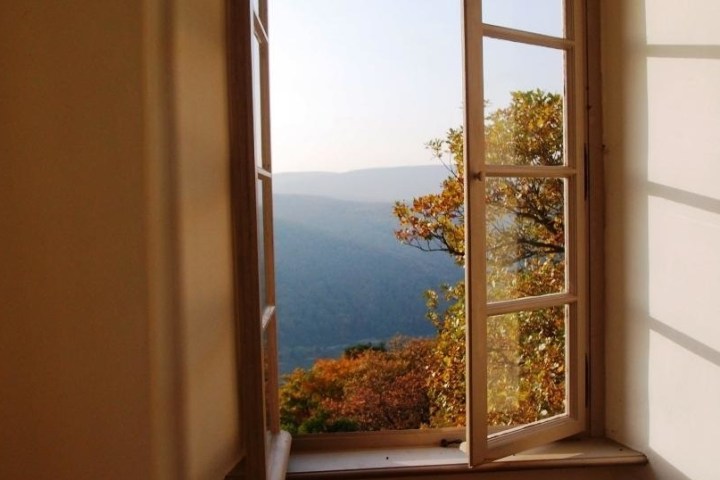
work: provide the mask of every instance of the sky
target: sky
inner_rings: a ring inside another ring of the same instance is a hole
[[[424,145],[431,139],[442,137],[447,130],[462,125],[462,67],[461,2],[457,0],[269,0],[271,135],[274,172],[323,171],[340,172],[366,168],[438,164]],[[558,92],[562,90],[563,52],[488,39],[485,43],[485,96],[493,109],[506,106],[511,90],[537,88]],[[486,22],[558,35],[562,33],[561,0],[485,0],[483,14]]]

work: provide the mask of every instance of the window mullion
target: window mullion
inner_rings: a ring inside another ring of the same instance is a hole
[[[568,304],[573,304],[578,301],[578,297],[571,293],[560,293],[558,294],[550,294],[541,296],[499,301],[488,304],[486,308],[486,314],[489,316],[499,315],[516,312],[524,310],[533,310]]]

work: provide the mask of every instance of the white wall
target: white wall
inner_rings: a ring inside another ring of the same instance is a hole
[[[607,275],[607,435],[648,454],[655,479],[720,479],[717,448],[720,443],[720,182],[720,31],[720,3],[715,0],[680,2],[673,0],[606,0],[603,5],[603,57],[607,203],[606,227]]]

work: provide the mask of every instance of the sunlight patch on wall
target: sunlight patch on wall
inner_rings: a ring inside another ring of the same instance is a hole
[[[649,409],[649,446],[660,456],[688,478],[696,480],[713,480],[717,478],[717,447],[720,443],[720,381],[720,366],[702,358],[651,329],[649,343],[649,375],[648,379]]]
[[[710,212],[658,197],[649,197],[648,210],[649,221],[648,234],[650,240],[648,248],[649,278],[649,314],[656,320],[714,349],[720,350],[720,257],[717,253],[720,246],[720,212]]]
[[[717,179],[720,172],[720,143],[717,138],[720,131],[720,97],[716,94],[720,81],[720,59],[648,58],[647,63],[648,87],[648,180],[660,184],[720,200],[720,190],[717,185]]]

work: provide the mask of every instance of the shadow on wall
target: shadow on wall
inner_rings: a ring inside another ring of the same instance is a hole
[[[603,15],[618,23],[604,28],[604,59],[605,133],[607,141],[607,211],[608,293],[607,297],[608,435],[648,453],[651,478],[688,480],[720,478],[714,450],[720,442],[720,234],[720,141],[720,37],[709,17],[717,19],[720,10],[712,0],[701,0],[690,5],[666,1],[644,2],[609,1]]]

